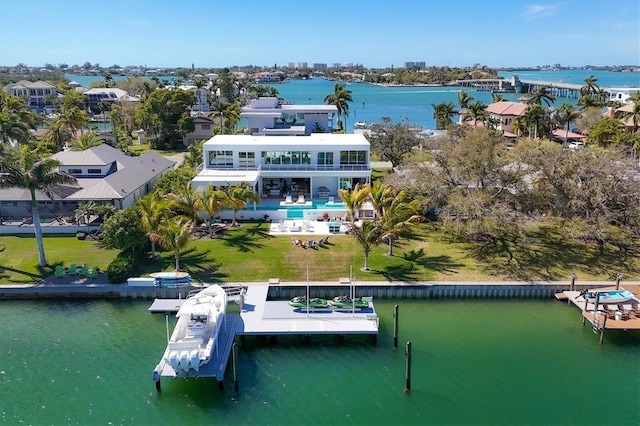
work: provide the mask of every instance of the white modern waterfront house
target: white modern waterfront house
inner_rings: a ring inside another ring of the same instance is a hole
[[[208,186],[226,186],[245,183],[260,195],[260,202],[249,206],[243,213],[246,219],[258,219],[268,214],[272,219],[302,218],[315,220],[323,217],[325,213],[335,217],[337,211],[345,211],[337,195],[338,189],[351,189],[357,184],[370,182],[371,173],[370,156],[370,144],[363,134],[350,134],[314,133],[320,129],[330,129],[329,118],[335,111],[335,107],[326,105],[307,105],[303,106],[285,105],[278,107],[276,98],[261,98],[242,110],[241,116],[247,118],[248,129],[245,135],[216,135],[203,144],[203,168],[192,181],[192,187],[204,189]]]

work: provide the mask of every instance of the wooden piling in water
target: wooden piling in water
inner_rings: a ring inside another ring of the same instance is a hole
[[[405,392],[406,392],[410,391],[411,387],[411,354],[412,344],[409,340],[406,344],[406,348],[405,352],[406,358],[405,384]]]
[[[237,344],[235,341],[232,346],[232,364],[234,383],[234,389],[237,393],[239,390],[239,384],[236,371],[237,367]]]
[[[398,318],[399,310],[399,305],[395,303],[393,315],[394,321],[394,332],[393,337],[394,349],[397,349],[398,345],[398,326],[399,316]]]
[[[605,327],[606,325],[607,317],[606,312],[603,316],[603,321],[601,326],[600,333],[599,343],[602,344],[603,344],[603,339]]]

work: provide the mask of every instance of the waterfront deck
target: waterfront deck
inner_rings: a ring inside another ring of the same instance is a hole
[[[598,304],[597,311],[594,303],[586,303],[579,291],[565,291],[556,297],[567,299],[581,310],[583,318],[589,321],[593,327],[594,332],[608,330],[640,330],[640,311],[633,309],[633,304],[639,304],[638,298],[640,294],[640,285],[624,285],[619,288],[630,291],[635,294],[635,299],[618,305],[612,305]],[[615,290],[615,286],[609,287],[598,288],[599,291],[611,290]]]
[[[378,319],[372,300],[369,301],[369,308],[360,310],[344,309],[313,309],[309,310],[291,307],[287,301],[267,301],[269,286],[253,286],[248,288],[240,315],[241,319],[239,323],[237,333],[241,335],[296,335],[331,334],[339,335],[354,334],[361,334],[378,335]]]

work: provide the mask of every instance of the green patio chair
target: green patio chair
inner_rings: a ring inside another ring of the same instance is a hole
[[[69,272],[68,272],[70,276],[74,275],[78,275],[78,269],[76,263],[72,263],[69,268]]]
[[[87,277],[89,272],[89,269],[88,264],[85,263],[82,267],[82,268],[79,272],[80,275]]]
[[[60,265],[56,265],[55,270],[55,276],[59,278],[64,277],[65,273],[65,272],[62,266]]]
[[[98,272],[98,268],[99,267],[95,266],[86,274],[87,278],[93,279],[97,278]]]

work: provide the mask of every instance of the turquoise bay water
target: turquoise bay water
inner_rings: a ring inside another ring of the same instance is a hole
[[[313,336],[308,343],[298,337],[280,337],[273,344],[251,336],[239,350],[239,393],[233,392],[232,377],[227,371],[227,388],[220,392],[214,379],[162,380],[163,391],[157,395],[150,375],[164,349],[166,340],[165,317],[148,314],[149,301],[106,301],[68,300],[60,301],[1,301],[0,319],[0,424],[341,424],[359,425],[420,424],[600,424],[633,425],[640,423],[640,334],[636,332],[607,332],[603,346],[588,326],[582,327],[577,308],[553,301],[491,301],[483,300],[375,301],[382,322],[377,346],[364,336],[347,337],[342,343],[332,336]],[[412,391],[404,393],[405,367],[404,344],[412,341]],[[400,303],[400,349],[392,347],[393,303]]]
[[[348,83],[346,87],[352,91],[353,102],[349,106],[350,115],[346,119],[345,126],[350,133],[355,121],[380,122],[382,117],[388,116],[395,122],[400,122],[406,119],[411,123],[429,129],[435,128],[432,103],[436,105],[442,102],[450,102],[458,106],[458,93],[464,89],[456,87],[386,87],[368,84]],[[592,75],[598,79],[598,84],[604,87],[640,87],[640,72],[616,72],[581,70],[563,70],[561,71],[519,71],[498,73],[505,78],[510,78],[512,74],[518,74],[521,79],[575,83],[573,84],[584,84],[584,79]],[[297,80],[284,84],[275,84],[281,98],[296,104],[324,104],[325,95],[333,93],[335,82],[317,78],[310,80]],[[473,90],[466,88],[475,100],[480,100],[487,104],[492,102],[491,93]],[[76,76],[68,76],[86,86],[95,80],[102,80],[102,77]],[[575,104],[577,100],[558,98],[554,105],[557,106],[563,103]],[[518,101],[522,94],[502,94],[507,100]],[[246,126],[242,119],[239,126]],[[116,80],[126,77],[115,77]]]

